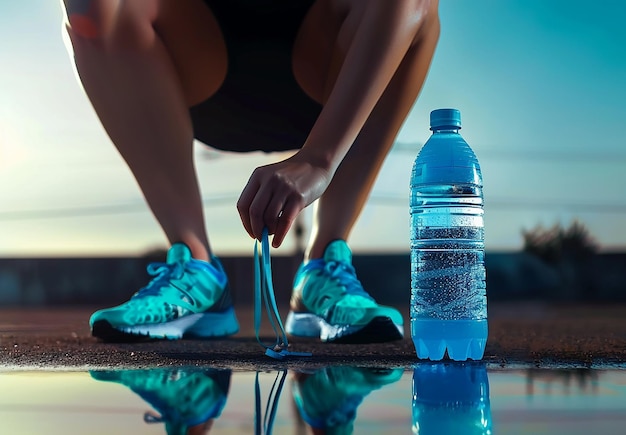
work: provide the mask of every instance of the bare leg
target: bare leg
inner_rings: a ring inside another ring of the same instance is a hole
[[[328,188],[316,203],[313,229],[306,253],[306,258],[320,258],[329,242],[338,239],[346,240],[368,197],[381,166],[418,94],[426,77],[439,35],[439,22],[437,14],[437,2],[433,1],[431,9],[414,35],[413,42],[393,77],[334,176]],[[343,57],[359,24],[359,19],[366,2],[358,1],[338,2],[339,7],[326,6],[327,10],[334,11],[335,20],[340,22],[334,25],[335,44],[331,58],[318,51],[315,60],[321,70],[328,68],[325,88],[312,77],[300,76],[301,85],[314,97],[321,92],[327,95],[341,67]],[[306,47],[308,37],[304,35],[300,43]],[[307,31],[306,25],[312,25],[313,16],[309,23],[304,22],[303,33]],[[329,47],[327,41],[318,47]],[[333,30],[332,19],[328,30]],[[315,73],[314,68],[309,70],[311,75]],[[297,64],[295,70],[298,77]]]
[[[220,87],[226,72],[226,50],[218,26],[209,10],[198,0],[171,2],[164,0],[64,0],[69,21],[67,26],[80,79],[106,131],[133,173],[150,207],[171,243],[182,241],[190,247],[195,258],[209,260],[210,248],[204,224],[202,204],[193,159],[193,136],[188,107],[205,99]]]

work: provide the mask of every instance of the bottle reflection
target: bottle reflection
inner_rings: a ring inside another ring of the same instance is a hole
[[[352,434],[358,407],[366,396],[375,390],[398,381],[403,375],[403,369],[388,369],[366,368],[335,366],[326,368],[309,373],[296,372],[293,377],[292,388],[293,398],[300,416],[309,427],[313,435],[330,434]]]
[[[476,435],[491,435],[492,431],[488,376],[485,365],[478,363],[425,363],[419,365],[414,369],[413,380],[413,433],[421,435],[455,435],[459,434]]]
[[[90,371],[91,376],[95,379],[101,381],[119,383],[129,388],[152,406],[156,412],[146,412],[143,419],[147,423],[164,423],[167,435],[187,435],[208,434],[214,419],[219,417],[226,402],[230,384],[231,370],[180,368],[158,368],[142,370],[112,370]]]

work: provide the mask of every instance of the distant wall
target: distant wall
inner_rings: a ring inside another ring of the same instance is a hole
[[[106,306],[121,303],[147,282],[146,266],[156,258],[78,258],[0,259],[0,305],[9,306],[88,305]],[[488,297],[492,300],[514,300],[535,299],[559,301],[626,302],[626,254],[604,254],[591,257],[583,266],[567,264],[552,266],[531,255],[523,253],[486,253],[486,260]],[[410,293],[410,262],[408,254],[392,255],[354,255],[354,262],[359,278],[369,292],[381,303],[396,304],[408,302]],[[251,304],[253,300],[253,260],[249,257],[221,257],[229,277],[235,304]],[[301,259],[296,257],[274,256],[272,262],[276,295],[279,301],[287,301],[291,290],[291,281]]]

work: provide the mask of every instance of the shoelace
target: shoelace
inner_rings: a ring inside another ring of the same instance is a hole
[[[172,277],[178,278],[184,273],[184,266],[180,263],[169,264],[167,263],[156,262],[148,264],[147,271],[150,276],[155,276],[155,278],[146,286],[139,290],[134,297],[141,297],[158,295],[161,287],[167,284]]]
[[[257,341],[265,350],[266,355],[276,359],[282,359],[288,356],[310,356],[313,354],[306,352],[292,352],[288,351],[289,345],[285,329],[281,320],[277,305],[272,281],[271,262],[269,251],[268,231],[266,227],[263,231],[261,243],[261,256],[259,256],[258,247],[258,241],[255,241],[254,251],[255,275],[255,306],[254,317],[255,333]],[[259,336],[262,313],[261,305],[264,304],[269,319],[276,338],[274,345],[267,345],[262,342]]]
[[[314,417],[306,413],[306,412],[301,404],[297,406],[304,420],[312,426],[322,428],[328,428],[340,426],[347,424],[355,419],[358,406],[362,403],[364,397],[356,394],[346,397],[344,401],[340,406],[329,411],[329,414],[322,417]]]
[[[271,435],[280,397],[285,381],[287,374],[287,370],[278,371],[269,394],[265,409],[264,417],[262,418],[263,414],[261,411],[261,393],[259,379],[259,373],[257,370],[255,377],[255,435],[263,435],[261,434]]]
[[[370,300],[374,299],[364,289],[362,285],[356,276],[354,267],[349,263],[337,261],[326,261],[323,259],[316,259],[308,262],[303,269],[303,273],[318,271],[317,273],[322,273],[337,282],[344,290],[340,293],[336,293],[331,297],[327,294],[323,294],[319,292],[314,296],[310,296],[308,301],[312,307],[316,307],[315,311],[327,318],[332,317],[337,304],[342,297],[348,295],[354,295]]]
[[[353,265],[344,262],[328,261],[324,267],[324,271],[333,278],[338,280],[345,288],[347,294],[361,296],[369,299],[373,299],[364,289],[362,285],[356,276],[356,273]]]

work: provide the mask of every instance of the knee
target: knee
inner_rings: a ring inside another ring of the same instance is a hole
[[[114,14],[113,6],[117,3],[107,0],[64,0],[67,18],[67,27],[68,31],[72,36],[92,40],[97,40],[103,37],[111,27]]]
[[[427,22],[438,19],[438,0],[404,0],[405,4],[411,11],[405,15],[406,20],[412,22]]]
[[[106,50],[119,51],[134,51],[147,47],[153,40],[154,32],[150,16],[145,9],[128,7],[126,2],[122,3],[106,0],[65,0],[67,15],[67,30],[73,42],[77,40],[88,41]]]
[[[68,23],[67,30],[75,36],[87,39],[97,39],[101,32],[97,22],[88,15],[84,15],[79,13],[68,14]]]
[[[413,44],[425,38],[434,38],[434,40],[438,40],[440,32],[440,23],[438,9],[438,0],[426,0],[422,1],[416,1],[415,3],[413,22],[419,23],[415,36],[413,40]]]
[[[398,14],[394,17],[396,29],[401,29],[409,34],[414,35],[413,43],[421,39],[424,34],[434,34],[438,35],[439,29],[439,21],[438,8],[439,0],[394,0],[393,5]],[[369,7],[375,15],[383,15],[382,11],[386,9],[388,10],[390,5],[377,0],[361,1],[363,0],[350,0],[349,7],[347,15],[352,12],[360,17],[364,17]]]

